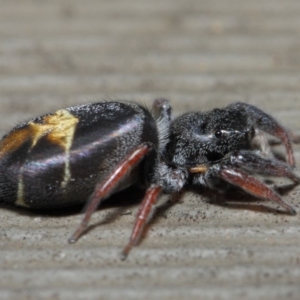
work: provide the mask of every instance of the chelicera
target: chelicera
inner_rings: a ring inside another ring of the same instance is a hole
[[[235,186],[256,197],[272,201],[282,207],[288,214],[295,215],[295,210],[288,204],[271,188],[254,176],[257,174],[265,176],[286,177],[298,184],[300,179],[294,171],[295,163],[292,146],[292,142],[299,142],[299,137],[283,127],[271,116],[254,106],[244,103],[235,103],[223,108],[205,112],[188,112],[173,119],[172,108],[166,99],[159,99],[154,102],[152,111],[135,103],[119,101],[95,103],[71,107],[38,117],[17,126],[5,135],[0,143],[0,192],[2,202],[9,203],[33,209],[50,209],[86,203],[86,210],[80,225],[68,241],[73,243],[85,232],[92,214],[107,197],[133,184],[138,184],[144,187],[145,195],[138,212],[131,236],[122,253],[124,260],[132,247],[137,245],[156,201],[162,193],[174,194],[179,192],[188,184],[219,190],[227,186]],[[274,158],[264,132],[279,138],[285,147],[287,154],[287,163]]]

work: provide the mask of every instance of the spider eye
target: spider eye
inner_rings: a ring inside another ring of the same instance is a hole
[[[217,130],[215,133],[215,137],[220,138],[222,135],[222,131],[221,130]]]

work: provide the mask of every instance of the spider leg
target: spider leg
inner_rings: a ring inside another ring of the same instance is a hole
[[[291,206],[284,202],[278,194],[263,183],[254,177],[248,174],[242,170],[232,166],[225,165],[221,165],[217,170],[217,176],[225,181],[242,189],[246,192],[251,194],[259,198],[270,200],[278,204],[286,210],[290,214],[295,216],[296,212]]]
[[[78,239],[86,229],[89,221],[91,217],[94,212],[98,207],[102,201],[104,199],[110,195],[121,181],[145,156],[151,149],[149,145],[145,144],[140,146],[133,151],[122,161],[115,167],[113,171],[109,174],[105,180],[103,180],[97,184],[93,193],[90,199],[86,209],[85,214],[80,224],[74,233],[69,239],[69,243],[75,243]]]
[[[162,188],[159,186],[153,185],[148,188],[148,189],[145,196],[138,213],[135,222],[128,244],[125,246],[121,254],[121,260],[125,260],[128,255],[129,252],[133,246],[137,245],[140,240],[142,234],[147,223],[152,214],[153,208],[153,206],[161,192]]]
[[[271,116],[264,112],[258,108],[252,105],[245,103],[238,102],[228,106],[233,109],[239,109],[237,110],[243,109],[258,128],[278,138],[282,141],[285,146],[287,153],[287,160],[290,166],[295,167],[295,161],[291,144],[291,140],[299,141],[299,137],[291,133],[281,125]]]
[[[294,173],[292,169],[286,164],[280,161],[273,159],[269,159],[263,158],[250,151],[245,150],[241,150],[231,155],[230,156],[230,164],[241,168],[246,171],[251,172],[257,173],[262,175],[280,177],[286,177],[290,179],[295,182],[300,182],[300,177]]]
[[[168,100],[163,98],[159,98],[155,100],[152,107],[153,115],[157,118],[163,119],[167,121],[167,122],[171,122],[172,116],[172,108]]]

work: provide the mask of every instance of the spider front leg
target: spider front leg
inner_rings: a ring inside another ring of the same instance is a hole
[[[285,209],[288,213],[292,215],[296,215],[296,212],[293,207],[284,202],[278,194],[263,183],[254,177],[239,169],[231,166],[221,166],[218,173],[218,177],[229,183],[238,187],[242,189],[246,192],[251,194],[259,198],[272,201],[276,203]]]
[[[269,159],[263,158],[248,150],[241,150],[237,152],[230,155],[230,164],[240,168],[251,173],[256,173],[267,176],[282,177],[286,177],[295,182],[298,183],[300,182],[300,177],[294,173],[290,166],[283,162],[273,159]]]
[[[293,173],[291,169],[286,165],[278,161],[273,161],[262,158],[248,151],[240,151],[231,155],[231,156],[223,162],[212,166],[204,174],[200,174],[194,179],[194,183],[205,184],[212,188],[214,188],[216,180],[220,179],[230,184],[238,187],[250,194],[262,199],[273,201],[285,209],[289,214],[294,215],[296,214],[295,210],[289,205],[283,201],[277,193],[259,180],[246,172],[257,173],[269,176],[286,177],[296,182],[299,182],[299,177]]]
[[[244,103],[239,102],[228,106],[232,109],[239,110],[244,110],[254,124],[254,126],[278,138],[282,141],[285,146],[287,153],[287,161],[291,167],[295,167],[295,161],[292,148],[291,141],[295,142],[299,142],[299,137],[296,135],[290,132],[276,121],[273,117],[254,106]]]

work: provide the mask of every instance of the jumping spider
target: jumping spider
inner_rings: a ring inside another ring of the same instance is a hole
[[[244,103],[231,104],[225,108],[204,112],[189,112],[173,119],[171,106],[166,99],[158,99],[154,103],[152,112],[135,103],[121,101],[94,103],[67,108],[35,118],[18,125],[5,135],[0,142],[0,189],[1,201],[29,208],[53,209],[87,202],[86,210],[83,220],[69,241],[74,243],[86,229],[91,216],[103,200],[112,194],[133,184],[141,184],[146,190],[129,242],[122,252],[122,258],[126,257],[132,246],[137,244],[151,213],[152,207],[161,193],[178,193],[186,184],[191,184],[217,190],[227,185],[233,185],[259,198],[270,200],[278,204],[293,216],[296,212],[292,207],[283,201],[275,191],[252,175],[259,174],[264,176],[287,177],[297,184],[300,179],[294,172],[295,164],[291,142],[298,142],[299,138],[283,127],[272,117],[254,106]],[[287,152],[287,163],[275,159],[271,154],[269,145],[262,132],[275,136],[284,144]]]

